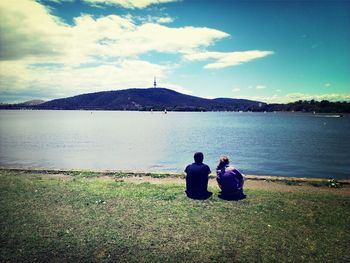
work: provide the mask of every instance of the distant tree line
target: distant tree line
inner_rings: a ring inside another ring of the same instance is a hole
[[[184,94],[165,88],[147,88],[143,89],[135,88],[123,90],[105,91],[77,95],[72,97],[51,100],[46,102],[35,100],[17,104],[0,104],[0,109],[31,109],[72,110],[117,110],[140,111],[241,111],[264,112],[283,111],[330,113],[350,113],[350,102],[331,102],[327,100],[318,101],[312,100],[309,101],[303,100],[285,104],[269,104],[262,102],[243,99],[223,98],[208,99]]]
[[[350,113],[350,102],[342,101],[344,102],[331,102],[327,100],[318,101],[312,100],[309,101],[305,100],[300,100],[295,102],[284,104],[267,104],[262,107],[262,111],[288,111],[307,112],[330,113]]]
[[[263,111],[272,112],[276,111],[287,112],[307,112],[330,113],[350,113],[350,102],[331,102],[327,100],[318,101],[312,100],[308,101],[304,100],[299,100],[299,101],[283,104],[250,103],[232,102],[224,104],[225,105],[220,104],[196,106],[184,105],[166,105],[140,106],[137,108],[133,108],[126,106],[114,110],[121,110],[158,111],[163,111],[165,110],[170,111],[193,112],[218,111],[240,111],[265,112]]]

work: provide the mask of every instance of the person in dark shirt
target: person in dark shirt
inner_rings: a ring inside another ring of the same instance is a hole
[[[186,174],[186,193],[189,198],[202,200],[207,199],[213,194],[207,190],[208,184],[208,176],[211,172],[209,166],[203,163],[204,155],[200,152],[196,152],[194,155],[194,160],[195,162],[187,166],[185,170]]]
[[[226,156],[221,156],[219,163],[217,167],[217,181],[221,190],[219,197],[226,200],[238,200],[243,199],[247,196],[243,192],[244,179],[244,175],[240,173],[237,169],[229,165],[229,158]]]

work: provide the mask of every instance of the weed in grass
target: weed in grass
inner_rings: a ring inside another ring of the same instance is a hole
[[[342,186],[337,180],[333,179],[330,179],[326,181],[325,180],[323,181],[311,181],[307,183],[309,184],[316,187],[324,187],[337,188],[341,188]]]
[[[340,188],[341,186],[341,185],[337,180],[333,179],[330,179],[326,182],[328,183],[328,187],[335,188]]]
[[[328,186],[328,182],[322,181],[311,181],[309,182],[308,183],[308,184],[313,186],[316,187],[323,187]]]
[[[279,180],[281,181],[276,181],[287,185],[296,186],[300,185],[300,182],[293,180]]]
[[[80,172],[80,174],[77,174],[77,177],[84,178],[92,178],[101,176],[101,173],[94,172],[88,171],[82,171],[84,172]]]
[[[153,173],[151,174],[147,174],[147,176],[149,176],[153,178],[165,178],[169,177],[169,174],[161,174]]]

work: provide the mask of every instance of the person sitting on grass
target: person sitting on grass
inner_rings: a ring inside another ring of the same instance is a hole
[[[243,192],[244,179],[245,179],[244,175],[232,166],[229,165],[229,158],[226,156],[221,156],[217,168],[217,181],[221,191],[219,195],[220,199],[231,200],[238,200],[243,199],[247,196]]]
[[[194,160],[195,162],[187,166],[185,170],[186,174],[186,193],[189,198],[203,200],[207,199],[213,194],[207,190],[209,177],[208,176],[211,172],[209,166],[203,163],[204,155],[200,152],[196,152],[194,155]]]

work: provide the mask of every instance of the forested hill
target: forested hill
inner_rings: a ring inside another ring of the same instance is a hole
[[[57,99],[35,106],[38,109],[51,109],[74,110],[82,109],[87,110],[136,110],[147,111],[151,110],[186,111],[217,111],[258,110],[259,106],[263,106],[266,104],[256,101],[237,99],[208,99],[182,94],[172,90],[163,88],[149,88],[147,89],[132,89],[100,92],[85,94],[67,98]]]
[[[332,102],[325,100],[320,102],[312,100],[310,101],[297,101],[292,103],[282,104],[268,104],[263,102],[241,99],[222,98],[208,99],[187,95],[165,88],[153,88],[143,89],[135,88],[131,89],[99,92],[79,95],[72,97],[52,100],[47,102],[39,101],[33,101],[17,104],[0,104],[0,109],[43,109],[66,110],[117,110],[162,111],[166,110],[171,111],[268,111],[287,111],[343,113],[350,113],[350,102]]]

